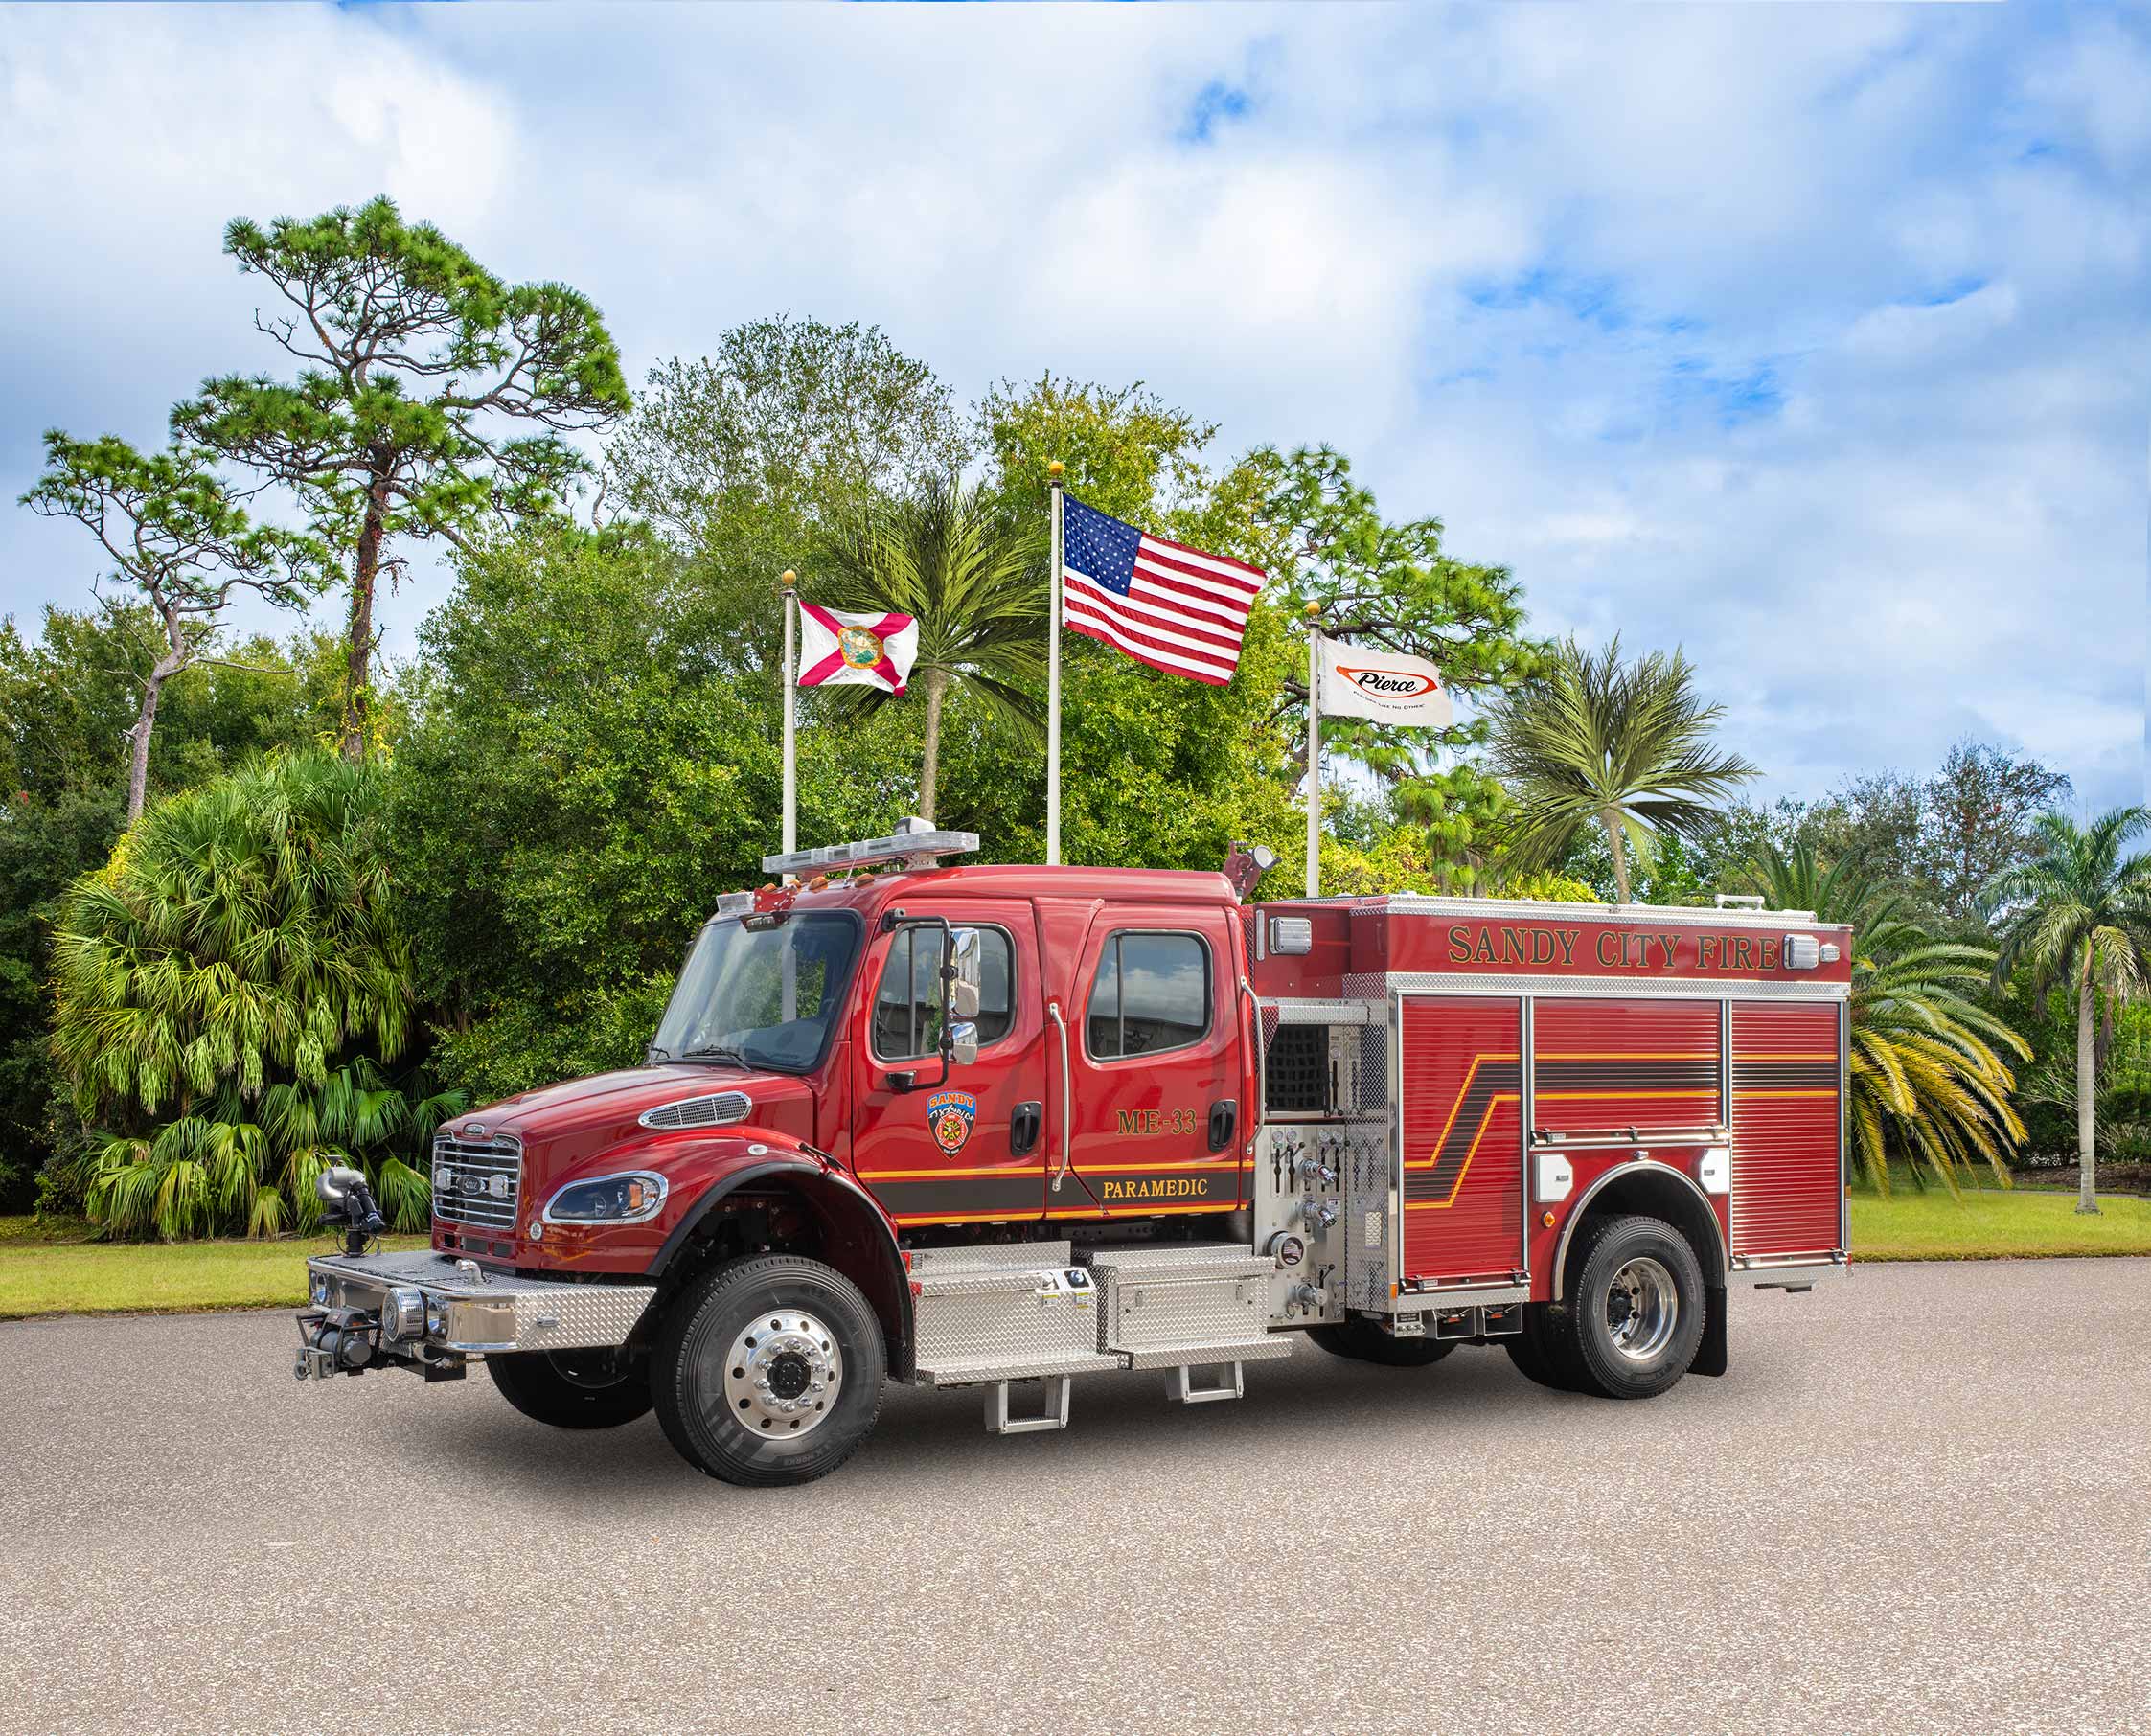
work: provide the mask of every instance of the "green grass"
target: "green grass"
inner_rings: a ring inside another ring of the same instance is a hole
[[[2122,1255],[2151,1255],[2151,1199],[2102,1195],[2098,1215],[2077,1215],[2075,1190],[2063,1193],[1987,1187],[1965,1190],[1957,1199],[1933,1184],[1924,1193],[1894,1177],[1888,1199],[1861,1189],[1850,1193],[1851,1252],[1854,1262]]]
[[[87,1226],[39,1224],[28,1218],[0,1218],[0,1319],[57,1313],[168,1312],[302,1306],[306,1298],[306,1256],[334,1251],[336,1239],[322,1235],[266,1242],[224,1241],[172,1245],[112,1245],[87,1241]],[[381,1245],[388,1249],[423,1247],[425,1237],[389,1237]]]

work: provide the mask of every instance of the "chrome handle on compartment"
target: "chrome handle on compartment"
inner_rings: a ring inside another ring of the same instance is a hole
[[[1046,1014],[1056,1028],[1059,1042],[1061,1128],[1059,1164],[1050,1185],[1050,1191],[1057,1193],[1068,1172],[1071,1155],[1070,1134],[1072,1108],[1072,1092],[1067,1027],[1057,1001],[1049,1000],[1046,1004]]]

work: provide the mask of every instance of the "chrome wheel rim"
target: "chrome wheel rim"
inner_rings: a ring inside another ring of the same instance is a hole
[[[1669,1268],[1653,1257],[1639,1256],[1624,1264],[1612,1277],[1606,1300],[1606,1315],[1611,1343],[1615,1352],[1631,1361],[1648,1362],[1661,1354],[1674,1336],[1680,1313],[1679,1291]]]
[[[735,1338],[726,1357],[724,1387],[728,1414],[750,1434],[775,1439],[799,1438],[819,1427],[837,1399],[844,1380],[842,1355],[833,1332],[815,1316],[798,1310],[779,1308],[755,1316]]]

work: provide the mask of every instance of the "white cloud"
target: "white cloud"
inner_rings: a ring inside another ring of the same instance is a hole
[[[1223,423],[1228,443],[1333,441],[1351,452],[1391,514],[1439,514],[1458,554],[1513,565],[1542,628],[1685,646],[1777,787],[1813,791],[1862,764],[1928,764],[1966,729],[2042,753],[2107,801],[2140,793],[2151,271],[2140,187],[2151,144],[2151,52],[2140,22],[2102,14],[1848,10],[1429,10],[1325,9],[557,9],[12,11],[0,58],[0,214],[17,243],[8,278],[0,486],[20,492],[45,423],[156,438],[164,408],[208,372],[275,364],[246,322],[256,298],[217,251],[227,217],[310,212],[386,189],[511,277],[562,277],[601,301],[633,368],[707,348],[723,325],[779,308],[878,321],[966,392],[1046,369],[1151,384]],[[0,521],[0,608],[78,597],[90,569],[80,539],[18,512]],[[388,613],[398,649],[443,582],[422,566]]]

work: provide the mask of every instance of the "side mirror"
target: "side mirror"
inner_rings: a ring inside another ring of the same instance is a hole
[[[981,1002],[981,951],[976,929],[953,929],[950,938],[949,1012],[951,1021],[969,1021],[977,1019]]]
[[[974,1063],[978,1048],[976,1020],[981,1001],[981,957],[977,930],[967,928],[950,929],[948,942],[948,961],[944,971],[945,1012],[943,1052],[945,1067]]]

